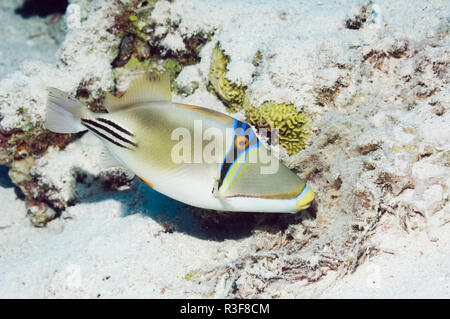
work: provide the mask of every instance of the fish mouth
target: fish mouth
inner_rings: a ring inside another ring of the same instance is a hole
[[[310,203],[300,206],[301,205],[296,205],[296,209],[299,210],[297,211],[304,210],[310,207]]]
[[[311,203],[314,199],[314,193],[308,185],[306,184],[304,189],[302,191],[296,203],[296,207],[297,211],[303,210],[308,208],[309,206],[310,208]]]

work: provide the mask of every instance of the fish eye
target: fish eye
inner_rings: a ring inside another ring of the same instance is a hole
[[[247,137],[245,136],[237,136],[235,140],[235,147],[238,149],[244,149],[248,147],[249,145],[249,141]]]

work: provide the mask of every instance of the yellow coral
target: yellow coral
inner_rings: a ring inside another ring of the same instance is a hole
[[[231,83],[224,75],[227,71],[227,66],[229,59],[219,47],[219,44],[217,43],[212,53],[209,75],[210,86],[209,89],[214,91],[224,102],[230,112],[236,112],[242,109],[245,95],[246,87]]]
[[[249,97],[247,97],[244,102],[245,108],[245,114],[249,123],[259,128],[264,128],[270,131],[278,129],[280,144],[287,150],[289,155],[292,155],[300,151],[305,148],[306,142],[310,134],[310,124],[311,120],[308,114],[304,112],[300,112],[291,104],[284,104],[286,103],[277,104],[272,101],[266,101],[258,108],[254,107],[249,101]]]

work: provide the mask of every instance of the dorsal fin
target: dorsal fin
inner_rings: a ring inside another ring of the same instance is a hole
[[[120,98],[117,97],[107,92],[105,97],[104,104],[105,107],[110,113],[121,109],[125,109],[137,103],[163,101],[171,101],[170,80],[169,73],[166,72],[159,77],[146,73],[132,80],[126,93]]]

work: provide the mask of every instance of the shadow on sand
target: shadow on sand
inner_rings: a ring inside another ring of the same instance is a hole
[[[141,214],[158,222],[163,228],[165,233],[180,232],[202,239],[218,241],[229,239],[242,239],[248,237],[256,230],[261,230],[273,233],[284,231],[291,225],[300,223],[306,219],[315,219],[315,213],[314,208],[294,214],[276,213],[221,212],[193,207],[170,198],[152,189],[135,177],[129,184],[129,188],[125,190],[117,190],[117,186],[124,183],[124,175],[119,176],[119,182],[110,176],[106,175],[96,178],[85,171],[76,168],[74,176],[77,180],[76,193],[81,194],[92,194],[92,186],[99,190],[95,195],[82,196],[81,203],[93,203],[111,199],[119,200],[122,205],[122,216],[125,217],[136,214]],[[80,179],[76,177],[81,175],[87,177],[82,180],[93,180],[91,184],[79,183]]]

